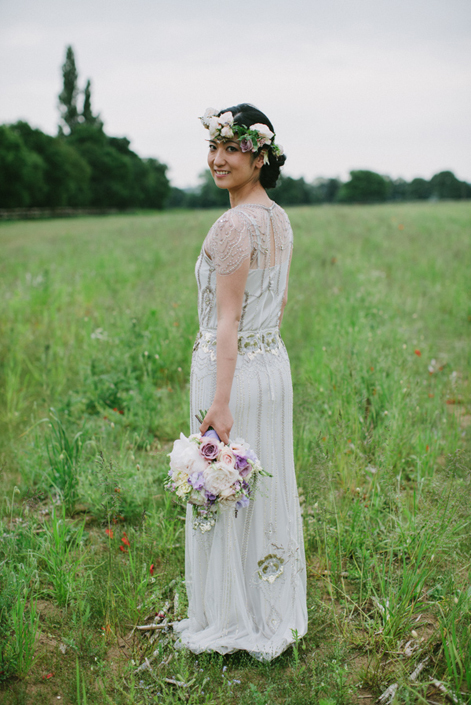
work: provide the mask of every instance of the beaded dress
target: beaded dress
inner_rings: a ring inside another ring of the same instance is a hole
[[[293,459],[292,419],[292,389],[289,359],[278,329],[282,302],[287,282],[292,245],[292,231],[286,212],[274,202],[271,207],[246,204],[234,207],[219,218],[209,231],[196,264],[200,329],[193,350],[190,387],[191,433],[199,432],[199,424],[194,414],[211,406],[216,388],[216,275],[232,274],[246,258],[250,258],[250,268],[246,284],[238,335],[238,355],[229,404],[234,420],[230,439],[244,438],[253,449],[263,466],[273,477],[259,477],[255,500],[235,515],[233,510],[221,511],[212,530],[204,533],[193,527],[192,507],[188,504],[186,523],[186,580],[189,603],[188,618],[173,626],[180,636],[177,647],[188,647],[192,652],[215,651],[223,654],[244,649],[260,660],[270,660],[284,651],[293,640],[294,632],[301,638],[307,631],[306,578],[302,526]]]

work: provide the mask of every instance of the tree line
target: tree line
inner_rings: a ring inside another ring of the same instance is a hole
[[[295,205],[333,203],[377,203],[399,201],[441,200],[447,199],[458,200],[471,198],[471,184],[458,180],[452,172],[444,171],[436,174],[429,180],[416,178],[409,182],[402,179],[395,180],[368,170],[352,170],[348,181],[344,183],[334,178],[318,178],[310,183],[303,178],[295,179],[289,176],[281,175],[276,188],[267,191],[269,196],[282,206]],[[196,189],[183,190],[172,187],[166,204],[171,207],[201,208],[226,207],[229,203],[227,191],[219,189],[215,184],[210,172],[207,170],[200,175],[200,184]]]
[[[200,208],[225,207],[229,205],[228,193],[216,186],[208,169],[202,173],[197,188],[183,190],[171,186],[166,174],[167,166],[156,159],[139,157],[130,147],[130,141],[125,137],[113,137],[106,134],[100,115],[95,115],[92,108],[91,80],[87,80],[84,90],[80,90],[74,52],[69,45],[62,69],[63,87],[59,97],[60,118],[56,137],[49,135],[23,121],[8,125],[0,125],[0,208],[92,208],[96,209],[163,208]],[[409,182],[402,179],[395,180],[368,170],[350,171],[350,179],[344,183],[334,178],[319,178],[311,182],[282,175],[276,188],[269,191],[270,197],[281,205],[336,203],[378,203],[389,201],[459,199],[471,199],[471,184],[457,179],[451,171],[440,172],[430,179],[416,178]]]

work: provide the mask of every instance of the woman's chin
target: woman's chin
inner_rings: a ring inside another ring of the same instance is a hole
[[[214,180],[216,186],[221,189],[226,189],[229,187],[224,183],[223,179],[215,177]]]

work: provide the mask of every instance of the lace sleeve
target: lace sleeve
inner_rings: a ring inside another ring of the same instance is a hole
[[[212,261],[217,273],[223,275],[231,274],[237,270],[244,260],[251,257],[253,248],[252,235],[249,222],[242,212],[228,211],[219,218],[209,232],[205,242],[205,248]]]

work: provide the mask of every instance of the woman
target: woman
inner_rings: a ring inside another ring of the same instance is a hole
[[[177,646],[185,646],[194,652],[217,651],[224,654],[244,649],[260,660],[272,660],[306,632],[305,562],[301,522],[292,451],[292,392],[289,362],[279,331],[287,296],[293,234],[286,213],[268,197],[265,189],[274,187],[285,159],[281,147],[275,144],[274,128],[266,116],[250,104],[240,104],[218,113],[210,108],[201,120],[210,133],[208,163],[216,185],[229,191],[231,209],[219,218],[208,233],[196,265],[200,327],[193,353],[191,375],[191,432],[205,432],[211,425],[225,443],[240,436],[249,444],[272,477],[259,478],[255,500],[242,510],[221,512],[213,528],[204,534],[193,527],[192,507],[188,504],[186,530],[186,579],[189,602],[189,618],[174,626],[181,636]],[[199,428],[195,415],[202,409],[209,410]]]

